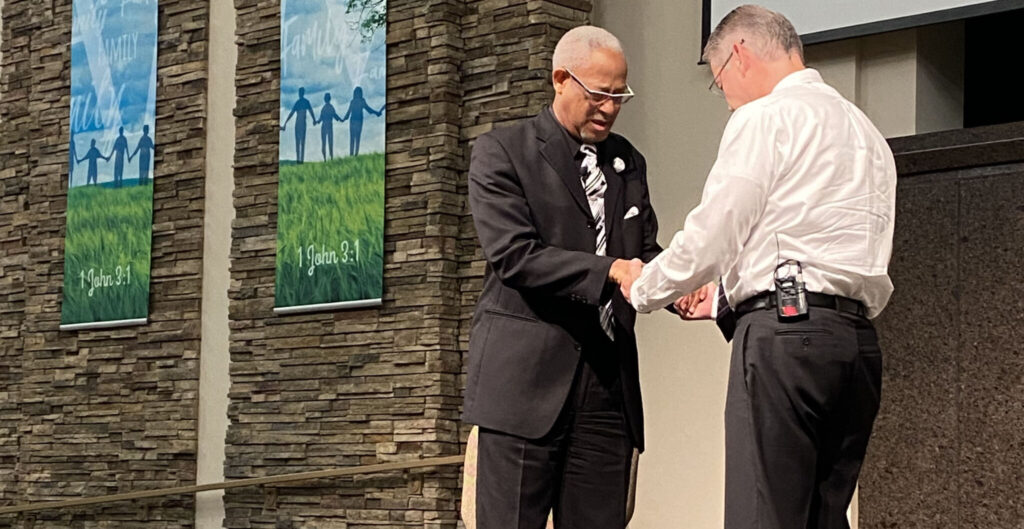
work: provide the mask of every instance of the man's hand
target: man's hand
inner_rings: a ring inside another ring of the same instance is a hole
[[[714,315],[711,312],[714,294],[716,287],[715,283],[711,282],[699,288],[693,292],[678,299],[673,305],[680,318],[684,320],[692,320],[713,319]]]
[[[618,259],[614,261],[609,271],[609,279],[618,284],[624,297],[629,301],[630,297],[630,289],[634,281],[638,278],[642,271],[643,263],[640,259],[635,258],[628,261],[623,259]]]
[[[631,284],[642,268],[643,263],[639,258],[634,258],[630,260],[622,259],[617,259],[613,262],[608,274],[608,278],[613,282],[620,285],[627,281]]]

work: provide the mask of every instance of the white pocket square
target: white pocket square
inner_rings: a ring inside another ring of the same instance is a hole
[[[626,220],[636,216],[639,214],[639,210],[636,206],[632,206],[626,213],[623,220]]]

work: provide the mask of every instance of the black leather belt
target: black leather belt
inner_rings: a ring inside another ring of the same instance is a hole
[[[857,315],[863,317],[867,317],[867,309],[860,301],[846,297],[812,292],[806,292],[808,306],[828,308]],[[775,309],[776,305],[776,298],[774,292],[762,292],[738,304],[734,311],[740,315],[757,310]]]

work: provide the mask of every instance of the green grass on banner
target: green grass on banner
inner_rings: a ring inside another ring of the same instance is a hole
[[[279,201],[275,297],[275,306],[283,307],[378,298],[382,296],[384,202],[384,154],[378,153],[337,159],[324,162],[308,162],[300,165],[289,162],[280,162]]]
[[[152,182],[144,185],[115,188],[99,186],[82,186],[69,189],[65,246],[65,267],[61,323],[67,324],[141,318],[147,317],[148,309],[152,228]]]

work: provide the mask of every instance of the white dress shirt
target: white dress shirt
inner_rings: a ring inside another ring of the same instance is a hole
[[[796,258],[803,264],[803,277],[808,291],[846,296],[864,302],[872,319],[885,307],[893,289],[887,270],[892,248],[896,179],[895,161],[885,139],[861,111],[824,82],[816,70],[804,69],[784,77],[768,95],[743,105],[733,113],[725,129],[716,161],[707,179],[700,204],[688,214],[683,229],[675,234],[669,247],[643,268],[643,273],[631,287],[631,301],[638,311],[647,312],[663,307],[707,283],[722,277],[727,299],[734,306],[758,293],[774,289],[773,276],[779,261]]]

